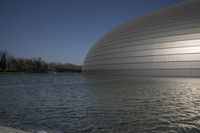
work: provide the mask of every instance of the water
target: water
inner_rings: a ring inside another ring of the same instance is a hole
[[[59,74],[55,75],[45,74],[31,74],[29,75],[0,75],[0,125],[14,127],[20,129],[36,132],[40,131],[60,133],[121,133],[144,132],[200,132],[200,79],[196,78],[150,78],[106,77],[98,77],[86,76],[79,74]]]

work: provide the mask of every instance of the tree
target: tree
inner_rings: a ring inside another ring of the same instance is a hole
[[[17,62],[15,58],[11,59],[7,64],[8,68],[9,71],[16,72],[17,70]]]
[[[3,53],[1,59],[1,66],[3,72],[7,67],[6,56],[6,55],[7,54]]]

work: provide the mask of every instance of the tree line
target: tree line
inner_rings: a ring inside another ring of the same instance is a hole
[[[0,66],[1,72],[15,72],[32,73],[47,73],[64,72],[81,72],[81,67],[80,65],[76,65],[68,63],[62,64],[64,63],[48,63],[43,60],[39,57],[40,58],[33,58],[29,59],[25,58],[17,58],[11,55],[6,51],[0,51]]]

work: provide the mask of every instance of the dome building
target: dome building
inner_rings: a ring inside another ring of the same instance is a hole
[[[200,76],[200,0],[188,0],[188,1],[155,11],[137,19],[130,21],[123,25],[118,27],[105,35],[91,48],[86,57],[82,68],[84,74],[122,75],[143,76]]]

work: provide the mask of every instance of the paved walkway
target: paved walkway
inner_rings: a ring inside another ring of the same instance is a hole
[[[0,133],[30,133],[30,132],[19,130],[13,128],[0,126]]]

